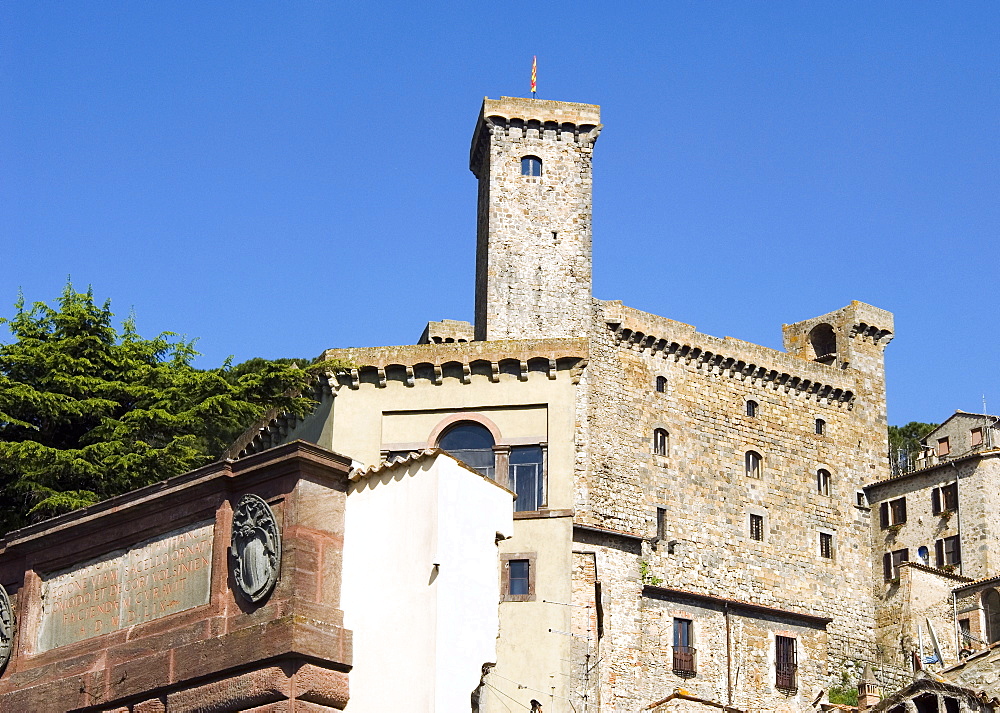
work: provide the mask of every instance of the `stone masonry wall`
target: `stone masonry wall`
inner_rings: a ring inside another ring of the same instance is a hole
[[[621,307],[619,303],[597,303],[589,363],[580,390],[576,505],[577,521],[650,538],[655,535],[657,507],[665,510],[665,541],[646,555],[650,572],[671,588],[740,599],[782,609],[833,618],[821,651],[808,651],[835,684],[842,666],[855,659],[877,661],[871,636],[873,621],[870,509],[857,503],[864,484],[888,475],[885,441],[884,380],[881,357],[885,343],[843,322],[837,337],[854,368],[824,364],[728,338],[720,339],[697,333],[691,326]],[[643,672],[644,646],[606,648],[603,666],[612,671],[626,662]],[[746,476],[743,457],[750,449],[762,455],[763,478]],[[670,433],[666,456],[653,454],[652,433],[658,427]],[[764,541],[753,541],[748,530],[750,513],[765,517]],[[820,556],[819,533],[833,534],[834,557]],[[826,469],[833,478],[829,496],[818,491],[817,470]],[[635,684],[631,695],[648,703],[660,692]],[[628,578],[636,564],[601,575],[607,589],[609,579]],[[667,377],[666,392],[656,392],[656,377]],[[748,399],[758,403],[757,416],[747,416]],[[824,434],[816,434],[816,419],[825,421]],[[641,615],[608,614],[619,621]]]
[[[486,99],[473,142],[472,169],[480,181],[479,198],[476,297],[476,338],[482,340],[585,336],[588,330],[591,298],[591,156],[599,129],[599,110],[597,106],[501,97],[500,101]],[[522,176],[521,159],[530,155],[542,159],[541,176]]]

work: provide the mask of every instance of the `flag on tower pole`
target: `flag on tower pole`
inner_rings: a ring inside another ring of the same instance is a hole
[[[537,66],[537,56],[533,56],[532,70],[531,75],[531,88],[532,98],[535,98],[536,92]]]

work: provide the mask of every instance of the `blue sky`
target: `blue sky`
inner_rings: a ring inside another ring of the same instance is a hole
[[[527,95],[531,56],[538,55],[540,98],[601,104],[604,129],[595,152],[594,295],[696,325],[702,332],[780,347],[780,327],[861,300],[895,312],[897,336],[887,349],[890,423],[942,420],[955,409],[1000,411],[996,313],[1000,210],[1000,3],[858,2],[481,3],[7,2],[0,10],[0,313],[8,316],[20,288],[28,301],[53,301],[70,276],[123,314],[134,308],[143,335],[169,330],[197,337],[203,367],[254,356],[315,356],[328,347],[414,343],[428,319],[472,319],[476,184],[468,168],[468,147],[482,96]]]

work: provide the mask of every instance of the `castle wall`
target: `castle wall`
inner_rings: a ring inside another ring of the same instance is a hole
[[[832,619],[822,644],[804,639],[808,655],[837,684],[843,662],[856,658],[873,661],[870,508],[858,505],[858,493],[865,483],[889,471],[884,444],[884,396],[880,345],[846,329],[841,333],[855,351],[854,364],[868,360],[873,373],[822,364],[736,340],[699,335],[692,327],[609,303],[598,303],[589,365],[582,382],[579,422],[584,425],[576,481],[576,521],[650,538],[656,535],[657,507],[665,510],[665,541],[643,549],[641,558],[664,587],[734,598]],[[635,680],[627,684],[611,675],[613,695],[654,701],[664,693]],[[618,659],[633,660],[644,647],[635,640],[604,654],[613,670]],[[639,598],[630,593],[620,598],[625,611],[608,614],[620,620],[639,621]],[[751,449],[763,457],[763,478],[757,479],[745,475],[744,456]],[[670,432],[666,457],[653,454],[652,433],[658,427]],[[764,541],[750,538],[749,515],[764,516]],[[830,495],[819,493],[816,473],[823,468],[833,475]],[[820,555],[820,532],[834,536],[833,558]],[[601,580],[633,577],[635,563]],[[746,415],[748,399],[760,405],[756,417]],[[657,375],[668,379],[665,393],[656,392]],[[708,670],[717,679],[705,685],[718,691],[718,671]],[[825,421],[824,434],[816,434],[816,418]]]

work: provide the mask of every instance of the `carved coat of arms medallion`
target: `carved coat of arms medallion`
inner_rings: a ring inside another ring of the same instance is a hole
[[[8,595],[4,587],[0,584],[0,670],[2,670],[8,663],[12,653],[15,624],[14,612]]]
[[[246,494],[240,500],[233,513],[231,556],[231,571],[238,591],[251,602],[261,601],[271,592],[277,580],[281,556],[281,541],[276,519],[272,510],[265,500],[254,494]]]

